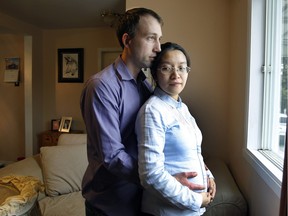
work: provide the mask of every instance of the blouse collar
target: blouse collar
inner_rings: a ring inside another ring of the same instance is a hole
[[[181,108],[182,104],[182,100],[179,95],[178,100],[178,101],[173,98],[161,89],[162,88],[156,87],[154,91],[154,95],[158,97],[166,103],[173,107],[177,108]]]

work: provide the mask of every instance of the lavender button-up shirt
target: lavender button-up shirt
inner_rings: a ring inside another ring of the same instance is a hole
[[[119,56],[115,62],[100,72],[92,76],[86,83],[81,96],[81,110],[84,121],[86,125],[88,158],[89,164],[84,176],[82,183],[82,193],[84,197],[91,205],[102,210],[109,215],[122,215],[129,216],[136,215],[139,209],[141,194],[142,190],[139,183],[137,160],[137,143],[134,130],[137,113],[140,107],[150,95],[152,89],[145,79],[145,75],[141,71],[136,81],[132,76],[125,64]]]

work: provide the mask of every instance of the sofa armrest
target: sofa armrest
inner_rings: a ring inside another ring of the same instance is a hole
[[[39,180],[43,181],[42,173],[41,168],[41,163],[40,156],[39,154],[10,164],[0,169],[0,177],[10,175],[20,175],[33,176],[39,178]]]
[[[216,194],[215,198],[211,204],[207,208],[204,216],[221,216],[225,215],[242,216],[247,216],[247,203],[240,191],[226,164],[222,161],[218,159],[212,158],[205,161],[205,162],[211,171],[215,178],[216,186]]]
[[[27,158],[20,161],[18,161],[14,163],[12,163],[0,169],[0,177],[12,175],[32,176],[37,177],[43,184],[43,178],[42,174],[41,163],[40,154],[37,154],[37,155],[30,157]],[[39,200],[46,196],[44,193],[41,193],[38,198]]]

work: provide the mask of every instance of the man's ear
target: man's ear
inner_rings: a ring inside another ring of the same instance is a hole
[[[130,41],[130,37],[129,34],[125,33],[124,33],[122,37],[122,41],[124,45],[124,47],[130,46],[129,45]]]

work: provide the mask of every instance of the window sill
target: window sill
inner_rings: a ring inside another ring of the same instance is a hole
[[[248,162],[249,162],[259,175],[274,192],[280,198],[281,194],[282,176],[282,171],[278,168],[266,158],[259,152],[257,150],[249,149],[245,149],[244,152],[244,156]]]

